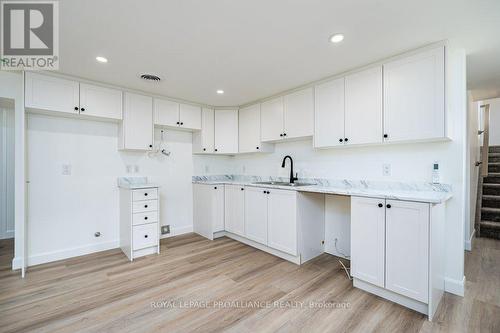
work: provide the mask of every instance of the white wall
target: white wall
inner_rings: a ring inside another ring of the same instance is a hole
[[[161,211],[161,225],[171,224],[172,234],[192,231],[192,196],[191,177],[193,173],[191,133],[176,131],[166,131],[165,139],[171,153],[170,157],[149,158],[146,153],[121,152],[117,151],[117,134],[118,128],[116,123],[93,121],[70,118],[54,117],[36,114],[28,114],[28,165],[30,186],[29,193],[28,253],[30,265],[111,248],[118,247],[119,219],[117,177],[124,176],[147,176],[151,181],[160,185]],[[126,165],[139,165],[139,173],[126,174]],[[71,165],[71,175],[62,175],[63,164]],[[93,237],[96,231],[102,232],[100,238]],[[156,141],[160,138],[158,128],[155,132]]]
[[[500,98],[495,98],[493,99],[489,99],[481,101],[482,104],[490,104],[489,135],[489,146],[500,146]]]
[[[14,104],[12,100],[0,100],[0,239],[10,238],[14,238],[14,214],[15,206],[14,195],[15,197],[14,185],[15,173],[14,175],[15,166],[14,162],[15,158],[14,150],[15,146],[15,121]]]

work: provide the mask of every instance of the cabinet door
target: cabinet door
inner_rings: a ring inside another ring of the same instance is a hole
[[[225,197],[224,192],[224,185],[217,185],[213,187],[211,198],[212,202],[212,233],[215,232],[224,231],[225,227],[224,222],[224,211],[225,213],[224,203]]]
[[[245,235],[244,223],[245,219],[244,220],[245,214],[244,210],[245,200],[245,192],[243,186],[229,185],[225,185],[224,193],[225,197],[224,212],[225,210],[224,218],[225,226],[225,230],[238,235],[243,236]]]
[[[278,98],[265,102],[261,104],[261,141],[263,142],[274,141],[282,139],[282,135],[284,132],[283,121],[284,123],[283,97],[278,97]]]
[[[74,114],[79,114],[79,82],[48,76],[30,72],[26,72],[25,77],[25,107],[29,108]]]
[[[384,255],[385,239],[385,200],[374,198],[352,197],[351,200],[351,268],[352,276],[380,287],[384,287],[384,263],[385,259]]]
[[[360,144],[381,143],[383,136],[382,111],[382,67],[378,67],[350,75],[345,78],[345,138],[347,138],[346,144]]]
[[[268,198],[268,246],[273,248],[293,255],[297,255],[297,231],[296,208],[296,192],[294,191],[269,189]]]
[[[387,200],[386,219],[386,288],[390,290],[428,304],[428,269],[429,241],[429,204],[391,200]]]
[[[248,107],[239,110],[239,153],[252,152],[259,151],[261,144],[260,138],[261,134],[260,111],[261,112],[259,104]]]
[[[193,151],[199,153],[214,153],[214,128],[215,124],[214,115],[214,110],[209,108],[202,108],[202,130],[197,132],[193,132]]]
[[[322,84],[315,87],[315,109],[314,120],[315,124],[314,129],[314,146],[318,148],[335,146],[344,144],[344,78],[339,79]]]
[[[309,88],[307,89],[301,90],[285,96],[284,99],[284,130],[285,138],[295,138],[312,136],[314,131],[314,99],[313,88]]]
[[[189,105],[185,104],[180,104],[180,114],[179,119],[181,128],[196,130],[201,130],[202,124],[201,108],[198,106]]]
[[[229,154],[238,152],[238,110],[215,110],[215,152],[223,154]]]
[[[162,126],[170,126],[175,127],[179,126],[179,103],[161,99],[156,99],[155,97],[154,102],[154,108],[155,124]]]
[[[445,137],[444,72],[444,47],[435,49],[388,63],[383,66],[384,70],[384,133],[388,135],[386,141],[396,141],[419,140]]]
[[[247,186],[245,189],[245,235],[247,238],[259,243],[266,245],[268,244],[268,197],[266,188],[251,187]]]
[[[151,150],[153,143],[153,101],[151,97],[132,93],[125,93],[124,114],[122,134],[123,136],[123,149],[138,150]]]
[[[122,104],[123,100],[122,91],[83,83],[80,83],[80,114],[111,119],[122,119]]]
[[[197,184],[193,184],[193,228],[194,232],[206,238],[213,239],[213,233],[212,229],[213,221],[213,215],[212,210],[213,206],[212,199],[214,188],[215,187],[211,185]]]

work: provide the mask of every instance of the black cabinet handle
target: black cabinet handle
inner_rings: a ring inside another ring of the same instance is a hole
[[[214,187],[214,189],[217,189],[217,187]]]
[[[203,151],[206,151],[206,148],[203,148]]]
[[[176,122],[177,125],[181,125],[180,124],[179,120],[178,122]]]
[[[148,208],[148,205],[144,205],[144,208]]]
[[[144,235],[144,238],[148,238],[148,235]]]
[[[146,216],[145,215],[144,220],[147,220],[149,218]]]
[[[243,189],[245,188],[241,188],[241,191],[245,190]]]
[[[345,138],[344,141],[347,142],[348,142],[348,138]]]
[[[281,132],[280,137],[283,137],[283,134]]]
[[[181,122],[180,124],[182,127],[183,123],[183,122]]]
[[[384,138],[388,138],[388,134],[384,134],[383,136]]]
[[[148,196],[148,195],[147,191],[145,194],[144,192],[144,196]]]
[[[217,150],[219,149],[214,149],[215,152],[219,151]]]
[[[267,191],[267,194],[270,194],[270,191]]]
[[[154,146],[151,144],[150,143],[149,148],[152,148]]]
[[[74,108],[75,111],[78,111],[79,109],[76,105]]]
[[[384,204],[380,203],[379,202],[378,207],[382,208],[384,206],[382,205]]]
[[[342,137],[341,139],[340,137],[339,142],[342,143],[343,141]]]
[[[266,194],[267,194],[267,191],[264,190],[263,193]]]
[[[392,205],[388,204],[385,206],[389,209],[392,207],[390,206]]]
[[[85,108],[82,107],[82,108],[79,109],[83,112],[84,110],[85,112]]]
[[[286,136],[288,134],[284,133],[283,132],[283,136]]]
[[[257,145],[256,149],[259,150],[259,147]]]

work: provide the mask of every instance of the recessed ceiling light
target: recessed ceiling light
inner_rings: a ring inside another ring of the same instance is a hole
[[[97,56],[96,59],[97,61],[102,63],[106,63],[108,62],[107,58],[101,56]]]
[[[330,38],[330,42],[334,43],[338,43],[344,40],[344,35],[339,33],[335,34],[333,34]]]
[[[220,89],[216,91],[216,93],[222,95],[220,94],[224,94],[224,90],[220,90]]]

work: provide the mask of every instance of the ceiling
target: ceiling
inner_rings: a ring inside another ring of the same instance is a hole
[[[412,1],[390,0],[197,0],[114,0],[60,0],[60,71],[66,74],[200,103],[218,106],[240,105],[262,98],[440,40],[449,39],[464,46],[468,55],[468,86],[477,98],[500,96],[500,0],[426,0]],[[163,79],[159,84],[139,80],[139,75],[146,72],[158,75]],[[333,44],[328,41],[330,34],[342,32],[346,38],[341,44]],[[98,63],[94,58],[99,55],[110,60],[105,64]],[[224,89],[225,95],[216,94],[217,89]]]

